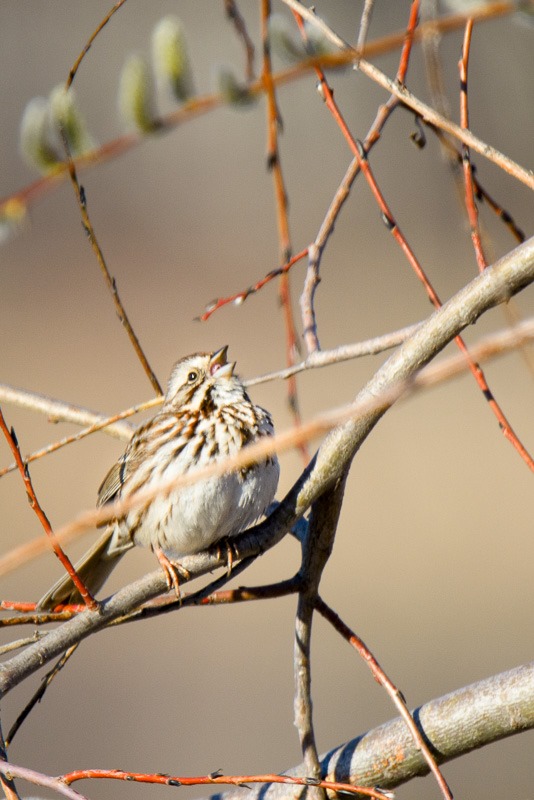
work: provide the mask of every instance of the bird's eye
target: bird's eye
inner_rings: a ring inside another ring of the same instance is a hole
[[[195,370],[191,370],[188,374],[187,379],[189,383],[192,383],[196,381],[198,377],[198,372]]]

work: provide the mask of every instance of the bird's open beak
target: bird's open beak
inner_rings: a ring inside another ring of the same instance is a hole
[[[211,355],[209,366],[209,371],[211,376],[217,375],[217,377],[232,377],[235,366],[235,362],[227,362],[227,354],[228,346],[225,345]]]

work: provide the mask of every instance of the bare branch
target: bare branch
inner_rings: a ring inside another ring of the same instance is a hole
[[[0,382],[0,401],[10,403],[14,405],[44,414],[48,417],[50,422],[69,422],[78,425],[88,426],[100,423],[107,419],[107,415],[70,403],[35,392],[17,388]],[[127,422],[115,422],[102,430],[109,435],[129,442],[134,428]]]
[[[403,104],[412,109],[427,123],[441,129],[454,137],[500,167],[528,187],[534,190],[534,172],[526,169],[493,147],[479,139],[469,130],[462,127],[447,119],[416,97],[403,86],[391,79],[375,66],[366,60],[360,58],[358,51],[352,48],[340,37],[321,19],[297,0],[283,0],[283,2],[314,25],[334,44],[342,50],[347,50],[353,57],[358,69],[364,74],[400,100]]]
[[[412,713],[424,737],[431,743],[439,763],[450,761],[491,743],[534,728],[534,662],[467,686],[425,704]],[[405,783],[415,777],[428,774],[429,769],[406,727],[404,720],[398,717],[334,749],[322,758],[322,775],[327,778],[335,776],[335,780],[390,789]],[[218,796],[223,800],[304,800],[307,794],[292,787],[290,794],[285,787],[271,785],[250,789],[245,796],[242,790],[233,789]],[[305,770],[304,765],[288,770],[288,774],[302,775]]]

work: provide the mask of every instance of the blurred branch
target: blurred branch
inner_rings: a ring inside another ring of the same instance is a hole
[[[108,419],[107,415],[70,403],[35,392],[17,388],[0,382],[0,401],[10,403],[16,406],[38,412],[46,415],[51,423],[68,422],[85,426],[93,425],[101,423]],[[114,422],[101,430],[109,435],[129,442],[134,428],[127,422]]]
[[[269,22],[271,15],[271,0],[261,0],[262,70],[261,77],[266,97],[267,125],[267,166],[272,174],[275,199],[280,261],[284,264],[290,262],[292,249],[288,213],[288,199],[285,180],[282,168],[279,144],[279,129],[283,128],[273,78],[269,32]],[[299,353],[300,346],[294,319],[291,290],[288,271],[281,268],[279,282],[279,300],[282,310],[285,328],[286,365],[293,366]],[[296,427],[301,423],[297,383],[295,379],[290,377],[287,384],[288,406]],[[310,460],[305,442],[298,446],[305,464]]]
[[[237,35],[242,39],[246,58],[246,78],[249,83],[254,80],[254,60],[255,50],[253,42],[248,32],[245,21],[238,8],[235,0],[224,0],[225,12],[228,18],[233,24],[236,30]]]

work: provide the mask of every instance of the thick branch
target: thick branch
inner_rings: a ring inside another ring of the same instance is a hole
[[[415,710],[414,716],[424,736],[431,744],[438,763],[447,762],[496,741],[534,728],[534,662],[475,683],[432,701]],[[322,777],[329,780],[390,789],[406,782],[415,777],[427,774],[429,769],[401,718],[396,718],[336,748],[322,758]],[[306,788],[271,785],[244,790],[234,789],[217,796],[222,800],[299,800],[305,798]],[[306,775],[303,765],[287,771],[288,775]]]

